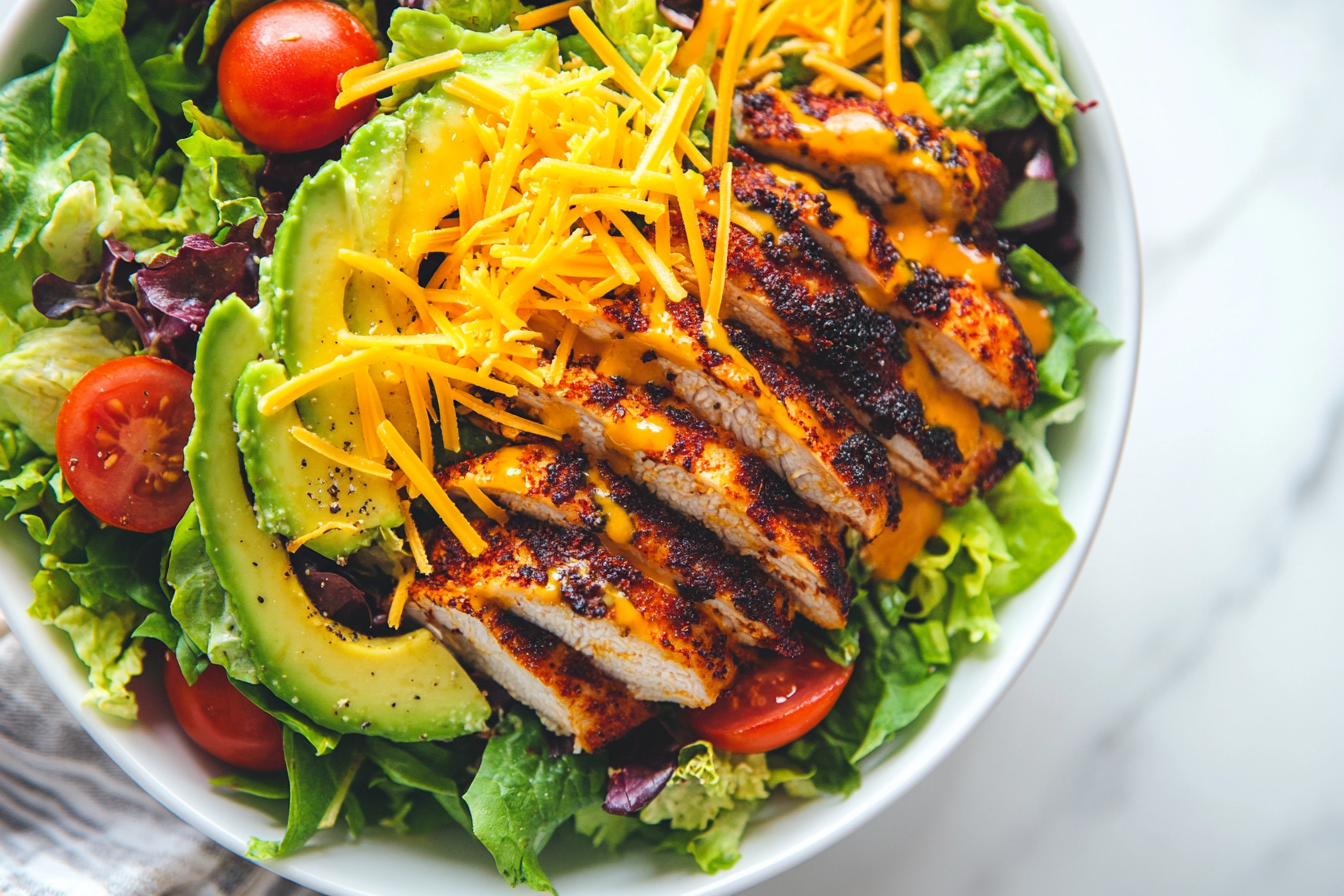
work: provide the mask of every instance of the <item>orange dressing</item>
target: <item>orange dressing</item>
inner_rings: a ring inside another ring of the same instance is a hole
[[[1043,304],[1034,300],[1021,298],[1001,293],[1000,297],[1013,313],[1021,325],[1024,333],[1031,344],[1034,354],[1041,356],[1047,352],[1053,341],[1053,323],[1048,311]]]
[[[897,134],[870,113],[859,109],[835,112],[823,122],[809,115],[788,95],[780,94],[778,99],[792,117],[795,128],[807,146],[809,157],[823,164],[847,165],[856,164],[881,165],[894,179],[907,172],[918,172],[937,179],[946,197],[954,195],[955,185],[954,171],[964,174],[978,193],[980,185],[979,173],[975,168],[951,169],[923,148],[911,148],[903,152],[898,151]],[[976,152],[983,151],[983,143],[970,132],[948,129],[945,133],[947,140]],[[922,90],[915,94],[915,85],[903,91],[897,89],[893,96],[896,103],[918,106]],[[898,123],[899,128],[908,129],[908,125]]]
[[[900,204],[886,205],[883,211],[888,237],[904,258],[935,269],[945,277],[964,279],[987,290],[1000,289],[999,260],[992,255],[982,253],[976,246],[955,240],[956,221],[943,219],[929,223],[916,203],[908,201]]]
[[[935,373],[927,359],[916,345],[912,330],[905,334],[912,359],[900,369],[903,387],[920,397],[926,421],[930,426],[946,426],[954,432],[958,447],[964,457],[970,458],[980,445],[982,428],[978,407],[968,398],[951,388]]]
[[[862,558],[879,578],[890,581],[900,578],[908,565],[920,552],[929,538],[936,534],[943,521],[942,505],[933,497],[904,478],[897,480],[902,506],[897,526],[885,530],[862,549]]]
[[[884,100],[894,115],[898,117],[909,114],[915,115],[935,126],[941,126],[943,121],[928,99],[922,87],[918,82],[902,81],[898,83],[888,84],[884,90]]]

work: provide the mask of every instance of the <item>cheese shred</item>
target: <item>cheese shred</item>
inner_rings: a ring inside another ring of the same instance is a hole
[[[433,571],[420,533],[412,515],[410,502],[402,500],[400,504],[404,521],[407,540],[418,571],[423,575],[429,575]]]
[[[294,553],[311,541],[333,531],[347,531],[356,533],[360,531],[360,526],[350,523],[333,521],[329,521],[321,524],[311,531],[293,539],[287,543],[286,548],[289,553]]]
[[[388,452],[420,492],[425,497],[470,556],[477,557],[485,550],[486,544],[452,501],[430,471],[409,445],[389,422],[383,421],[378,427],[377,432]]]
[[[335,102],[335,108],[339,109],[401,83],[458,68],[463,64],[464,58],[461,50],[454,49],[448,51],[407,62],[364,77],[347,85],[342,83],[342,88]]]
[[[362,474],[388,480],[392,479],[392,471],[382,464],[355,455],[331,444],[303,426],[296,425],[289,428],[289,434],[299,443],[337,464]]]
[[[719,209],[718,224],[716,228],[716,244],[711,276],[709,293],[704,303],[704,309],[707,317],[718,318],[725,286],[729,236],[731,225],[731,213],[733,165],[729,161],[721,167],[719,190]]]

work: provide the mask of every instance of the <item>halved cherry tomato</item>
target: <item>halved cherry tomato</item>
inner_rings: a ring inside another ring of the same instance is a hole
[[[88,372],[69,393],[58,416],[55,447],[65,481],[78,500],[99,519],[111,525],[138,532],[156,532],[173,526],[181,519],[193,496],[184,468],[183,451],[194,421],[190,374],[168,361],[145,356],[131,356],[107,362]]]
[[[233,765],[255,771],[280,771],[285,767],[280,725],[274,718],[257,707],[233,686],[223,668],[212,663],[199,677],[194,685],[188,685],[173,654],[169,651],[165,665],[165,683],[170,703],[181,726],[192,741],[216,758]]]
[[[263,149],[286,154],[319,148],[333,142],[371,114],[376,101],[371,97],[336,110],[340,76],[347,70],[379,59],[379,48],[359,20],[338,5],[324,0],[282,0],[264,6],[244,19],[225,42],[218,69],[218,87],[223,108],[232,124],[246,137]]]
[[[835,705],[853,670],[833,662],[821,652],[809,647],[798,658],[774,657],[741,672],[731,688],[723,692],[713,705],[704,709],[684,711],[686,720],[697,733],[720,749],[741,753],[757,753],[776,749],[794,741],[815,727]]]

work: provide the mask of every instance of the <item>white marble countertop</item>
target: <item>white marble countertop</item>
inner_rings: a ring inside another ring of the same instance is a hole
[[[1087,566],[1055,629],[1018,683],[980,729],[911,794],[840,845],[750,893],[777,896],[827,894],[1232,894],[1341,892],[1344,884],[1344,763],[1338,761],[1344,703],[1329,697],[1344,679],[1344,657],[1335,637],[1344,627],[1337,558],[1344,554],[1344,303],[1336,296],[1344,259],[1344,224],[1333,205],[1344,200],[1344,127],[1335,90],[1343,75],[1344,4],[1331,0],[1270,4],[1241,0],[1074,0],[1069,7],[1108,89],[1134,178],[1145,256],[1146,314],[1135,416],[1114,497]]]

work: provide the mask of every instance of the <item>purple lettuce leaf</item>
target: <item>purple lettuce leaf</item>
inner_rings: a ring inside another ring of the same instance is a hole
[[[646,723],[608,747],[608,783],[602,809],[609,814],[629,816],[636,814],[653,801],[669,782],[678,765],[678,753],[689,739],[674,732],[663,718],[657,718]]]

